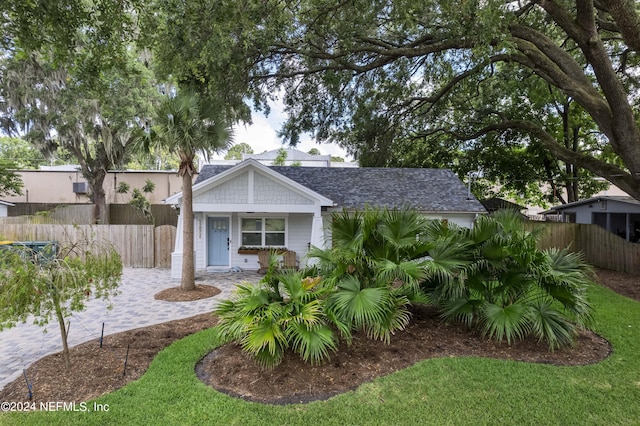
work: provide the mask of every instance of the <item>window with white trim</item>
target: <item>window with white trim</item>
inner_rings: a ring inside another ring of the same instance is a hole
[[[267,246],[271,247],[276,246],[285,246],[286,222],[285,218],[242,218],[241,223],[241,245],[253,247]]]

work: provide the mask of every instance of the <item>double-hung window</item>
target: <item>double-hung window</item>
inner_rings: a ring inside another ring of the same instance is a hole
[[[284,218],[242,218],[241,223],[241,236],[242,246],[285,246],[286,222]]]

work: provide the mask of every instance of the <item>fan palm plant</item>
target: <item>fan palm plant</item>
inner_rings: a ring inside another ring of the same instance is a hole
[[[227,148],[232,143],[232,131],[218,103],[202,99],[194,92],[183,90],[172,96],[166,97],[158,107],[154,123],[149,132],[145,132],[138,138],[139,146],[146,152],[163,149],[178,156],[180,161],[178,175],[182,177],[183,198],[181,208],[183,231],[183,255],[181,281],[181,289],[186,290],[195,290],[193,253],[194,245],[193,226],[192,181],[197,171],[195,160],[198,153],[206,158],[211,154]]]
[[[385,341],[389,340],[392,332],[405,328],[410,319],[408,307],[411,300],[423,300],[419,282],[425,277],[425,269],[428,263],[425,257],[432,244],[420,238],[427,223],[418,213],[409,209],[388,209],[382,210],[367,209],[363,211],[334,213],[332,224],[332,248],[323,250],[315,248],[311,250],[309,256],[317,260],[316,267],[327,285],[333,288],[334,292],[327,300],[326,308],[329,316],[347,341],[351,340],[352,331],[362,329],[371,337]]]
[[[214,312],[221,318],[218,327],[221,339],[226,342],[234,341],[239,343],[245,351],[252,355],[261,367],[270,368],[280,363],[286,350],[290,349],[312,364],[317,364],[328,358],[331,352],[337,349],[336,340],[329,318],[324,311],[323,303],[328,291],[321,283],[319,277],[305,277],[299,272],[279,273],[273,270],[268,273],[269,277],[256,284],[239,284],[234,298],[220,303]]]
[[[579,328],[588,327],[591,322],[591,309],[586,297],[586,288],[589,282],[590,268],[578,254],[555,250],[540,251],[536,247],[538,235],[524,230],[522,220],[514,213],[504,212],[496,215],[479,218],[472,230],[455,229],[455,237],[436,228],[430,228],[430,237],[437,247],[430,252],[437,263],[442,264],[443,260],[438,258],[443,252],[447,267],[431,266],[431,270],[439,273],[433,274],[427,285],[432,299],[442,310],[442,315],[445,319],[461,321],[469,325],[478,324],[487,336],[509,342],[531,335],[546,342],[551,349],[573,345]],[[451,244],[452,239],[458,240],[455,246]]]

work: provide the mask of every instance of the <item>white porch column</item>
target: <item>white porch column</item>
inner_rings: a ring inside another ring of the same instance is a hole
[[[311,245],[319,248],[324,249],[325,248],[325,244],[323,232],[323,221],[321,213],[319,209],[314,214],[312,223],[311,236],[311,242],[310,240]]]
[[[181,212],[178,217],[176,233],[176,237],[174,247],[174,252],[177,252],[182,253],[183,241],[183,216]]]
[[[180,279],[182,272],[183,248],[183,216],[181,211],[178,217],[174,250],[171,255],[171,278],[176,279]]]
[[[181,213],[178,218],[176,233],[176,238],[175,243],[174,250],[171,255],[171,279],[181,279],[182,272],[183,254],[183,217]],[[194,270],[197,269],[196,255],[196,251],[194,246]],[[194,235],[197,235],[195,229],[196,222],[194,219]]]

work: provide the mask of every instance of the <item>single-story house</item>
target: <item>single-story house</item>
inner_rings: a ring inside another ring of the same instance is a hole
[[[12,203],[6,201],[0,200],[0,217],[7,217],[8,215],[8,207],[12,207],[16,205]]]
[[[553,207],[550,209],[541,213],[546,216],[553,215],[559,216],[559,221],[563,222],[585,224],[596,224],[621,237],[629,241],[636,242],[640,240],[640,201],[628,196],[597,196],[591,198]]]
[[[353,168],[266,166],[254,159],[248,159],[236,165],[211,165],[203,167],[193,187],[195,269],[226,270],[235,267],[251,270],[259,269],[256,247],[280,248],[295,252],[302,264],[310,246],[323,247],[330,246],[329,220],[333,211],[362,209],[367,206],[390,207],[411,206],[430,218],[444,219],[462,226],[471,227],[476,216],[487,212],[476,199],[468,196],[466,188],[452,171],[443,169]],[[182,263],[182,217],[179,216],[175,250],[172,254],[172,277],[180,278]],[[182,201],[182,192],[166,198],[165,203],[179,206]]]

